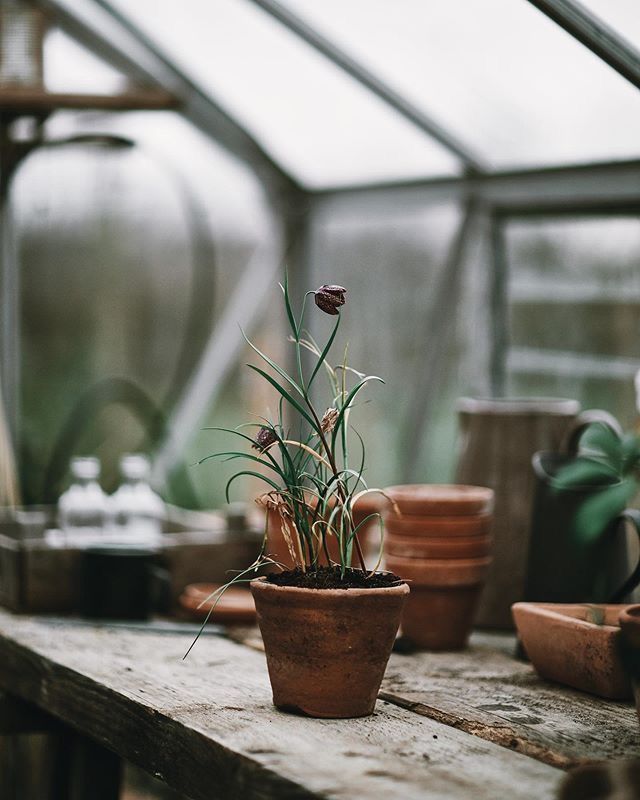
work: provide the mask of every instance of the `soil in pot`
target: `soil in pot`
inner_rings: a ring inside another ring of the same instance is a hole
[[[409,587],[395,576],[382,573],[375,576],[377,587],[360,570],[350,570],[347,583],[340,588],[308,588],[313,582],[309,573],[292,572],[275,574],[250,582],[263,638],[275,705],[283,710],[324,718],[344,718],[365,716],[372,713],[382,679],[397,632]],[[327,568],[319,571],[315,587],[330,587],[339,581],[340,568]]]

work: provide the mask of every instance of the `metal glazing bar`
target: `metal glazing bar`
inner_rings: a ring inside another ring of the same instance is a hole
[[[52,13],[58,25],[98,55],[140,82],[161,87],[172,94],[180,104],[179,112],[236,157],[249,164],[265,182],[268,188],[298,188],[295,182],[245,129],[169,60],[161,52],[147,36],[106,2],[99,0],[92,0],[90,6],[98,6],[112,30],[106,31],[104,26],[58,0],[40,0],[41,5]]]
[[[439,284],[429,304],[425,330],[421,338],[426,345],[424,358],[416,371],[416,378],[412,389],[413,401],[409,412],[403,437],[404,469],[402,478],[404,482],[418,479],[415,473],[425,435],[438,390],[441,385],[440,377],[443,373],[451,339],[455,330],[456,314],[451,311],[458,307],[467,248],[477,214],[477,203],[472,196],[466,203],[462,220],[450,246],[445,263],[441,272]]]
[[[492,267],[490,298],[490,325],[491,345],[490,368],[491,391],[494,397],[504,396],[506,391],[506,373],[508,346],[508,265],[504,221],[493,214],[490,223],[490,232]]]
[[[294,33],[382,100],[388,105],[459,158],[469,170],[476,172],[484,172],[486,168],[483,160],[472,151],[469,147],[422,110],[418,108],[321,34],[292,12],[274,0],[250,0],[255,4]]]
[[[167,426],[170,433],[153,457],[153,481],[161,482],[180,459],[191,436],[206,413],[214,404],[231,370],[235,365],[239,354],[245,346],[243,331],[249,334],[260,320],[267,309],[265,299],[281,269],[281,264],[278,255],[270,245],[262,244],[253,253],[226,307],[213,332],[196,369],[178,401]]]
[[[492,207],[497,206],[507,214],[511,208],[526,208],[540,212],[550,208],[555,212],[568,207],[596,210],[640,202],[640,159],[614,162],[599,162],[540,169],[511,170],[476,176],[438,178],[363,186],[338,188],[314,193],[314,202],[319,209],[334,212],[346,212],[355,208],[389,210],[400,204],[407,206],[458,200],[472,192]]]
[[[529,2],[561,27],[639,89],[640,87],[640,51],[595,15],[574,0],[529,0]]]

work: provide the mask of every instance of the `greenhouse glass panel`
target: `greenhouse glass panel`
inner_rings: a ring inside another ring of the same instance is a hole
[[[460,139],[467,142],[496,167],[506,168],[627,158],[640,156],[640,93],[622,77],[525,0],[487,0],[471,3],[464,0],[404,0],[391,4],[382,0],[286,0],[286,5],[353,55],[416,105],[426,110]]]
[[[408,209],[399,202],[394,209],[367,215],[345,211],[322,220],[314,234],[312,285],[336,282],[348,288],[348,306],[343,313],[341,334],[349,343],[349,361],[355,368],[381,376],[386,384],[369,387],[366,398],[353,413],[353,424],[363,436],[367,449],[369,469],[365,478],[371,486],[389,485],[409,478],[414,481],[451,480],[455,464],[457,423],[454,407],[456,397],[467,392],[486,392],[487,360],[487,255],[481,245],[477,226],[470,235],[461,264],[460,278],[443,292],[451,268],[450,253],[463,219],[462,209],[453,203]],[[446,311],[434,329],[440,305]]]
[[[460,165],[446,150],[274,20],[246,0],[191,1],[188,14],[167,0],[140,0],[134,4],[117,2],[118,9],[140,27],[187,75],[245,127],[285,169],[309,187],[316,187],[434,175],[455,174]]]
[[[579,398],[585,407],[598,407],[608,409],[627,427],[631,426],[636,416],[633,380],[640,366],[638,344],[640,329],[640,275],[638,269],[640,254],[640,218],[622,217],[540,222],[512,222],[506,231],[510,273],[509,287],[510,345],[507,360],[509,391],[515,394],[541,394]]]

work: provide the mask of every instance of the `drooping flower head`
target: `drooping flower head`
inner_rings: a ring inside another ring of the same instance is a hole
[[[270,428],[264,426],[260,428],[257,434],[252,447],[260,452],[264,452],[272,445],[278,441],[274,431]]]
[[[326,313],[332,315],[337,315],[339,307],[345,304],[345,295],[347,290],[343,287],[336,285],[323,285],[314,292],[314,299],[317,306]]]

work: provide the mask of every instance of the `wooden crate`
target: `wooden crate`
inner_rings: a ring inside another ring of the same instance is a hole
[[[11,513],[5,510],[0,515],[0,605],[17,612],[67,614],[78,610],[79,578],[82,549],[53,542],[44,535],[53,521],[53,509],[21,509]],[[196,582],[226,582],[234,570],[243,569],[251,563],[259,552],[262,534],[260,516],[252,516],[244,530],[230,529],[224,515],[218,512],[191,512],[170,507],[165,532],[162,537],[161,560],[169,575],[171,602],[174,607],[185,585]]]

